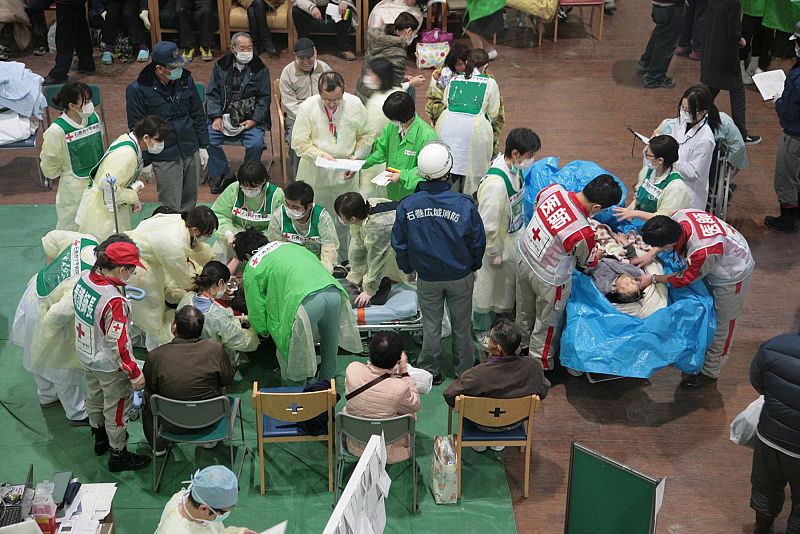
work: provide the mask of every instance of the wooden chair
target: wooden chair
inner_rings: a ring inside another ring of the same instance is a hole
[[[265,482],[264,443],[273,443],[323,441],[327,442],[328,460],[328,491],[333,491],[334,413],[336,402],[335,380],[331,379],[331,389],[322,391],[304,393],[301,387],[280,387],[259,389],[257,381],[253,383],[252,398],[253,406],[256,412],[256,423],[258,442],[261,484],[260,492],[263,496],[265,492]],[[323,435],[309,435],[297,424],[313,418],[321,414],[327,414],[328,432]]]
[[[602,37],[604,24],[604,0],[559,0],[559,7],[577,7],[581,8],[581,15],[583,7],[590,7],[590,16],[589,27],[593,26],[594,8],[600,8],[600,17],[599,32],[597,37],[598,41],[602,41]],[[558,32],[559,20],[557,12],[554,18],[554,25],[553,42],[556,43],[558,38]],[[539,22],[539,46],[541,46],[543,37],[543,24],[541,20]]]
[[[272,33],[283,33],[287,34],[288,49],[291,50],[297,38],[296,32],[292,22],[290,2],[286,1],[276,9],[272,9],[268,6],[266,17],[267,25]],[[249,32],[249,24],[247,12],[241,5],[233,3],[233,0],[222,0],[222,5],[220,13],[223,15],[226,40],[230,39],[233,33],[238,32]]]
[[[273,98],[278,119],[278,134],[280,154],[280,159],[283,183],[284,188],[288,185],[289,177],[287,170],[287,149],[288,151],[285,135],[285,118],[281,103],[280,78],[276,78],[273,82]]]
[[[147,0],[151,26],[150,31],[152,44],[162,41],[164,33],[177,34],[177,12],[173,10],[175,7],[176,2],[172,0],[165,1],[163,7],[160,0]],[[227,18],[219,16],[220,13],[226,13],[223,9],[224,0],[217,0],[216,18],[218,19],[218,29],[214,32],[220,36],[220,50],[226,50],[228,45],[223,38],[226,34],[229,40],[230,35],[226,31],[225,23]]]
[[[460,499],[461,493],[462,447],[478,446],[520,446],[525,455],[524,486],[523,494],[526,499],[529,493],[530,461],[532,442],[532,422],[534,414],[540,409],[541,403],[538,395],[511,399],[501,399],[482,397],[471,397],[460,395],[455,399],[455,407],[448,410],[448,433],[452,432],[452,411],[458,412],[457,432],[455,436],[458,495]],[[506,427],[522,421],[523,424],[507,431],[491,432],[481,430],[477,425],[488,427]]]

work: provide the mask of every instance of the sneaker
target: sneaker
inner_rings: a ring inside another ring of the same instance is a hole
[[[749,134],[744,138],[744,143],[747,145],[755,145],[759,144],[762,140],[761,136],[758,136]]]
[[[185,62],[191,62],[195,54],[195,49],[193,48],[185,48],[182,53],[181,55]]]
[[[221,441],[215,441],[213,442],[205,443],[201,445],[202,448],[207,449],[213,449],[217,447],[220,442]]]
[[[151,462],[151,458],[147,456],[141,455],[128,451],[126,447],[119,451],[113,449],[107,465],[110,472],[135,471],[143,469],[149,466]]]
[[[691,51],[690,47],[686,46],[678,46],[675,51],[675,55],[683,56],[687,56],[689,55]]]
[[[66,83],[69,77],[60,78],[56,78],[49,75],[45,77],[45,78],[42,84],[44,86],[57,85]]]
[[[475,452],[484,452],[488,449],[487,448],[486,446],[475,446],[473,447],[472,447]]]
[[[88,417],[78,420],[71,420],[69,421],[71,426],[76,427],[81,427],[90,426]]]
[[[490,448],[492,451],[499,452],[503,451],[505,448],[505,446],[490,446]]]
[[[48,50],[48,46],[35,46],[32,52],[34,56],[42,56],[46,54]]]
[[[571,7],[566,8],[560,7],[559,7],[557,11],[557,15],[559,20],[562,21],[566,21],[569,13],[572,9]]]
[[[702,387],[714,383],[718,380],[702,373],[698,373],[687,377],[680,382],[681,389],[694,389]]]
[[[351,51],[347,50],[343,51],[340,51],[338,54],[340,58],[346,61],[353,61],[356,59],[356,55]]]
[[[0,60],[8,60],[11,56],[11,48],[7,46],[1,45],[0,46]]]
[[[751,74],[746,69],[744,61],[740,61],[740,68],[741,72],[742,80],[745,85],[751,85],[754,83]]]
[[[162,457],[166,455],[167,453],[167,449],[165,448],[166,449],[156,450],[153,453],[155,457]]]
[[[101,63],[105,65],[109,65],[112,64],[113,60],[112,52],[108,51],[104,51],[101,57]]]
[[[432,381],[432,385],[434,386],[438,386],[442,384],[443,382],[443,378],[441,374],[442,373],[436,373],[433,377]]]
[[[213,60],[213,56],[210,47],[200,47],[200,51],[201,59],[204,61],[209,61]]]
[[[138,51],[136,62],[147,62],[149,59],[150,53],[149,55],[149,50],[145,49],[143,49]]]
[[[652,82],[648,82],[642,79],[642,83],[644,87],[649,89],[656,88],[671,88],[675,86],[675,79],[665,76]]]
[[[693,51],[688,54],[688,58],[691,60],[696,61],[701,61],[702,57],[702,53],[699,51]]]
[[[488,52],[488,57],[490,61],[491,61],[495,60],[498,56],[498,54],[497,49],[494,49],[494,48]]]

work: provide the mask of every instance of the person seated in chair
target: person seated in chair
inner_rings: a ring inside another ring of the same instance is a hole
[[[283,0],[235,0],[235,3],[239,5],[246,10],[248,21],[249,31],[253,38],[253,43],[254,53],[256,57],[265,53],[271,58],[278,58],[279,54],[271,37],[271,31],[268,25],[267,16],[267,11],[275,9],[283,3]]]
[[[163,456],[166,452],[166,443],[159,439],[153,444],[153,417],[149,407],[149,398],[153,395],[159,395],[170,399],[182,401],[197,401],[210,399],[223,395],[226,387],[233,383],[234,370],[221,344],[209,339],[201,339],[205,319],[203,313],[196,306],[188,305],[177,311],[172,327],[174,338],[171,342],[160,346],[150,352],[144,366],[145,388],[145,403],[142,419],[144,433],[156,456]],[[179,432],[183,430],[162,421],[161,427],[171,432]]]
[[[380,331],[373,336],[369,345],[369,363],[365,364],[357,361],[348,365],[345,375],[346,403],[343,412],[349,415],[372,419],[381,419],[416,413],[421,406],[416,381],[409,374],[406,354],[403,348],[403,341],[398,333],[390,331]],[[387,445],[387,463],[394,463],[406,460],[411,456],[410,440],[406,439]],[[350,453],[356,456],[361,456],[365,445],[351,438],[347,442],[347,447]]]
[[[498,318],[488,333],[488,360],[468,370],[451,383],[443,394],[446,403],[453,408],[456,399],[459,395],[477,397],[485,397],[507,399],[529,396],[535,394],[542,400],[546,397],[551,383],[545,378],[542,366],[531,356],[521,356],[517,354],[522,339],[521,334],[514,322],[506,318]],[[509,430],[517,425],[509,427],[478,427],[485,431],[496,432]],[[473,447],[478,452],[486,451],[486,446]],[[498,452],[505,447],[493,447]]]
[[[264,133],[271,128],[270,112],[271,82],[269,68],[253,53],[253,41],[247,33],[238,32],[231,38],[231,51],[214,65],[208,86],[206,101],[209,123],[208,172],[212,193],[219,194],[224,190],[225,179],[230,171],[227,158],[222,148],[226,138],[240,140],[245,148],[245,161],[259,161],[265,148]]]
[[[353,25],[354,4],[347,0],[341,0],[334,2],[327,0],[296,0],[292,8],[292,19],[299,38],[309,38],[311,33],[336,33],[337,39],[338,56],[347,61],[354,61],[356,57],[352,50],[350,42],[350,31]],[[333,4],[338,11],[340,19],[337,23],[327,13],[328,4]]]

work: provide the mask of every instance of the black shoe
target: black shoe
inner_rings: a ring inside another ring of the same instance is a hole
[[[3,45],[0,45],[0,60],[6,60],[10,59],[11,55],[11,48],[7,46]]]
[[[71,69],[76,71],[82,74],[87,74],[91,75],[96,73],[96,67],[94,63],[88,65],[82,65],[78,64],[77,66]]]
[[[215,177],[209,177],[208,182],[210,186],[211,193],[215,195],[221,194],[225,189],[232,181],[224,176],[219,176]],[[235,182],[235,177],[233,179]]]
[[[438,386],[442,384],[443,382],[443,378],[441,373],[437,373],[433,376],[432,385],[434,386]]]
[[[43,45],[43,46],[35,46],[32,52],[34,56],[42,56],[46,54],[48,50],[48,47]]]
[[[108,468],[110,472],[131,471],[135,471],[143,469],[149,466],[151,462],[151,458],[147,456],[135,454],[127,450],[127,448],[124,448],[120,451],[116,451],[112,450],[108,463]]]
[[[105,428],[105,427],[96,428],[92,427],[91,432],[95,439],[94,450],[96,456],[101,456],[105,454],[109,449],[110,451],[110,446]]]
[[[45,86],[64,84],[68,81],[68,77],[58,78],[49,75],[45,77],[42,85]]]
[[[702,373],[697,373],[699,374],[691,375],[681,381],[680,386],[683,389],[694,389],[702,387],[714,383],[718,380]]]
[[[69,420],[71,426],[77,427],[81,427],[90,426],[89,419],[87,416],[86,418],[79,420]]]
[[[797,216],[797,207],[787,207],[781,206],[780,209],[781,214],[777,217],[767,216],[764,219],[764,224],[769,227],[789,234],[793,234],[797,232],[796,220]]]
[[[671,88],[675,86],[675,82],[673,78],[665,76],[663,77],[651,82],[647,82],[643,78],[642,83],[644,87],[649,89],[656,88]]]
[[[748,134],[744,139],[745,146],[746,145],[754,145],[759,144],[762,140],[761,136],[759,136]]]

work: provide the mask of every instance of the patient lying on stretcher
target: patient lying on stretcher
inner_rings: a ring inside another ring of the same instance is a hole
[[[667,306],[668,301],[666,285],[649,285],[650,276],[654,274],[663,274],[663,268],[657,260],[642,269],[630,263],[630,259],[645,254],[650,248],[635,231],[631,231],[626,234],[615,233],[607,226],[591,219],[597,243],[603,257],[597,266],[586,270],[585,274],[591,278],[598,289],[612,304],[620,312],[644,319],[659,309]]]

